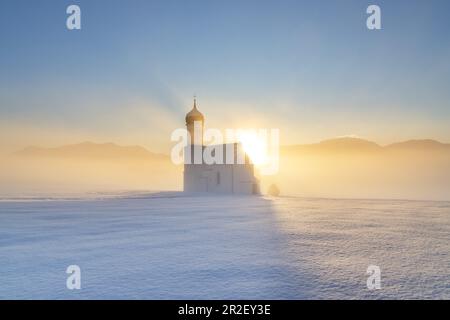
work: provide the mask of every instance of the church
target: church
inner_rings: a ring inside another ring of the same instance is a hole
[[[259,180],[255,176],[255,169],[248,156],[242,148],[241,143],[233,143],[231,144],[223,144],[219,146],[213,146],[223,149],[222,156],[224,161],[207,164],[201,156],[200,161],[196,161],[192,163],[185,161],[184,166],[184,192],[202,192],[232,194],[260,194]],[[190,136],[190,140],[185,150],[185,159],[188,154],[190,159],[194,159],[195,149],[200,150],[202,155],[205,148],[203,142],[204,116],[197,108],[195,97],[193,108],[186,116],[186,126]],[[236,161],[239,154],[243,154],[243,161]],[[229,159],[233,157],[233,161],[225,161]],[[196,133],[199,137],[195,137]]]

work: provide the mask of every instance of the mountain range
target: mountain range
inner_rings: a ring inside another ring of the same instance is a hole
[[[283,194],[317,197],[425,199],[446,200],[450,199],[450,145],[433,140],[411,140],[385,145],[362,139],[346,137],[326,140],[312,144],[281,146],[279,169],[275,176],[261,176],[261,190],[266,190],[274,182]],[[176,166],[171,161],[169,155],[154,153],[141,146],[123,146],[112,143],[102,143],[84,142],[54,148],[28,147],[15,153],[13,157],[3,160],[0,172],[0,192],[24,192],[72,190],[182,190],[182,166]]]
[[[429,139],[417,140],[410,140],[382,146],[374,142],[368,140],[357,138],[343,137],[345,138],[338,138],[326,140],[313,144],[290,145],[281,147],[281,151],[285,153],[306,152],[315,152],[322,153],[326,152],[337,153],[348,153],[371,152],[396,151],[428,151],[426,152],[435,151],[450,151],[450,144],[442,143],[438,141]]]
[[[122,146],[112,143],[104,143],[82,142],[84,143],[66,145],[58,147],[50,148],[39,147],[33,146],[27,147],[15,153],[16,156],[31,157],[40,157],[63,158],[124,158],[133,158],[157,160],[168,160],[168,156],[166,155],[155,153],[149,151],[143,147],[139,146]]]
[[[393,151],[450,151],[450,144],[442,143],[438,141],[429,139],[404,141],[383,146],[371,141],[358,138],[345,137],[325,140],[318,143],[310,144],[304,144],[281,146],[281,153],[311,152],[326,153],[349,153],[370,152]],[[168,161],[170,156],[152,152],[141,146],[122,146],[112,143],[104,143],[82,142],[84,143],[66,145],[58,147],[50,148],[39,147],[33,146],[27,147],[15,153],[16,156],[31,157],[75,158],[135,158]]]

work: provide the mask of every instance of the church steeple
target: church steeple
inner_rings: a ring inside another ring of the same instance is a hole
[[[187,125],[194,122],[195,121],[199,121],[204,122],[204,117],[202,113],[197,109],[196,96],[194,96],[193,107],[191,111],[186,115],[186,123]]]
[[[195,145],[203,145],[203,135],[204,121],[204,117],[202,113],[197,109],[196,97],[194,95],[193,107],[191,111],[186,115],[186,126],[191,138],[190,144]]]

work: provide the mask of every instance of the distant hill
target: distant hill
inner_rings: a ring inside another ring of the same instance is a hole
[[[405,150],[418,151],[450,151],[450,144],[446,144],[433,140],[428,139],[424,140],[411,140],[392,144],[385,146],[381,146],[371,141],[358,138],[343,137],[345,138],[340,138],[325,140],[318,143],[312,144],[295,145],[283,146],[280,150],[284,153],[290,154],[299,152],[312,153],[359,153],[391,151],[401,151]]]
[[[450,145],[432,140],[411,140],[382,146],[367,140],[347,137],[327,140],[313,144],[281,146],[279,169],[275,176],[261,176],[261,189],[265,192],[271,184],[276,184],[282,195],[299,195],[309,197],[425,199],[450,200]],[[112,143],[99,143],[85,142],[53,148],[29,147],[15,153],[16,157],[4,159],[0,168],[0,194],[4,189],[8,192],[43,192],[117,190],[183,190],[183,166],[174,165],[168,155],[157,154],[139,146],[122,146]]]
[[[426,139],[422,140],[410,140],[402,142],[391,144],[386,146],[385,148],[390,149],[399,149],[406,150],[404,149],[413,150],[443,150],[447,149],[450,150],[450,144],[446,144],[433,140],[429,139]]]
[[[53,148],[46,148],[31,146],[15,153],[16,156],[29,157],[40,157],[63,158],[88,158],[93,159],[97,158],[106,159],[133,158],[159,160],[168,160],[168,156],[151,152],[144,148],[139,146],[122,146],[112,143],[102,143],[102,144],[90,142],[83,142],[83,143],[67,145]]]
[[[436,151],[450,151],[450,145],[433,140],[428,139],[422,140],[412,140],[381,146],[374,142],[358,138],[345,137],[326,140],[313,144],[309,144],[281,146],[281,154],[292,155],[304,153],[313,154],[344,154],[367,153],[379,153],[387,151],[416,151],[421,152],[425,151],[429,152]],[[67,145],[53,148],[47,148],[31,146],[15,153],[16,156],[27,157],[70,158],[101,159],[139,159],[169,161],[169,156],[152,152],[140,146],[122,146],[112,143],[103,143],[83,142],[83,143]]]

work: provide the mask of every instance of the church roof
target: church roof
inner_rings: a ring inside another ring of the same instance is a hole
[[[189,112],[186,115],[186,123],[189,123],[195,121],[204,121],[204,117],[202,113],[197,109],[196,103],[196,99],[194,97],[194,102],[193,109]]]

